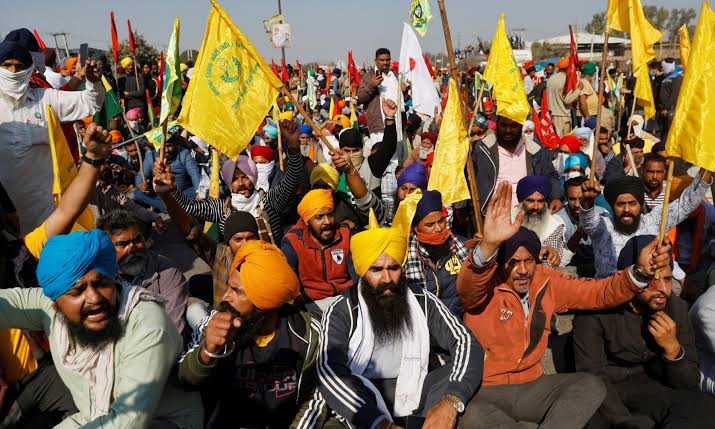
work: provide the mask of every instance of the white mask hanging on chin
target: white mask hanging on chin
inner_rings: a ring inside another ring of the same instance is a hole
[[[231,195],[231,204],[233,208],[239,211],[244,211],[250,213],[254,216],[259,216],[258,210],[260,201],[258,192],[254,191],[251,197],[247,198],[241,194],[233,193]]]

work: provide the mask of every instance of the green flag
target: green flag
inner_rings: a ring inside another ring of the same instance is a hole
[[[492,87],[492,86],[489,82],[485,81],[481,73],[477,72],[475,74],[475,81],[474,79],[475,87],[475,91],[478,93],[482,88],[483,87],[485,92],[486,91],[491,91]]]
[[[182,90],[180,78],[179,41],[179,19],[177,16],[174,21],[174,25],[172,34],[170,38],[166,54],[165,70],[164,74],[161,101],[160,124],[164,123],[178,108],[181,102]]]
[[[410,13],[411,26],[423,37],[424,37],[427,31],[427,26],[432,17],[429,0],[413,0]]]
[[[93,115],[93,121],[101,126],[105,129],[109,129],[108,125],[110,119],[122,113],[121,105],[111,86],[104,76],[102,76],[102,82],[106,91],[104,102],[101,110]]]

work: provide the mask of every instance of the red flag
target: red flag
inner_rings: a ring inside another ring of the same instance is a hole
[[[289,73],[284,60],[282,58],[281,60],[281,77],[280,75],[281,80],[284,84],[288,82],[290,78]]]
[[[119,56],[120,46],[117,34],[116,26],[114,18],[114,14],[112,10],[110,13],[111,27],[112,48],[115,67],[119,65]]]
[[[45,49],[46,47],[45,43],[43,41],[38,33],[36,29],[33,29],[33,33],[40,48],[41,49]]]
[[[558,148],[560,139],[556,133],[549,115],[548,110],[541,110],[541,116],[537,113],[536,109],[532,107],[532,116],[534,121],[535,129],[534,131],[536,136],[542,144],[542,145],[548,149],[554,149]]]
[[[352,51],[349,51],[348,56],[348,71],[349,83],[359,85],[361,79],[360,75],[353,58]]]
[[[542,95],[541,106],[541,115],[544,116],[548,116],[550,119],[549,109],[548,98],[546,93],[545,91]]]
[[[430,62],[428,55],[425,52],[424,57],[424,59],[428,69],[430,75],[434,80],[435,75],[434,70]]]
[[[128,41],[130,53],[132,57],[134,57],[136,48],[135,42],[132,29],[130,20],[127,20],[128,30]]]
[[[569,25],[570,39],[570,48],[569,63],[566,74],[566,82],[564,86],[564,95],[574,90],[578,87],[578,79],[576,71],[578,60],[577,48],[575,42],[573,32],[571,25]]]
[[[165,61],[163,49],[160,54],[159,73],[159,87],[160,93],[163,93],[163,82],[165,70]]]
[[[272,69],[274,73],[277,77],[280,77],[280,74],[278,70],[277,66],[272,58]]]

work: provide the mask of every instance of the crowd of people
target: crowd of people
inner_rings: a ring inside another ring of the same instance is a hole
[[[715,242],[712,173],[667,155],[664,145],[683,71],[671,58],[651,66],[659,111],[656,122],[625,109],[632,86],[614,87],[621,73],[613,67],[603,100],[598,98],[595,63],[579,63],[579,86],[565,92],[567,57],[545,68],[526,63],[522,69],[525,92],[549,113],[558,144],[542,143],[536,117],[520,123],[498,114],[499,101],[474,86],[480,70],[433,70],[434,90],[444,93],[448,79],[459,79],[468,99],[469,138],[479,200],[444,204],[442,193],[429,187],[443,114],[414,110],[412,85],[399,77],[390,51],[382,47],[358,78],[333,66],[287,67],[285,83],[294,97],[279,96],[241,155],[231,159],[178,125],[170,127],[160,153],[142,134],[156,128],[162,87],[158,63],[135,64],[130,56],[114,64],[101,52],[87,59],[57,59],[54,49],[41,49],[31,31],[18,28],[0,44],[0,428],[322,428],[657,428],[709,427],[715,408],[715,294]],[[59,119],[77,167],[72,183],[54,199],[52,156],[48,135],[48,107]],[[173,254],[156,251],[169,233],[182,237],[179,250],[205,262],[211,272],[187,277]],[[121,112],[101,122],[109,90],[120,96]],[[189,62],[181,65],[181,86],[200,78]],[[670,163],[675,172],[665,213],[665,176]],[[657,240],[663,215],[668,235]],[[95,224],[79,223],[88,209]]]

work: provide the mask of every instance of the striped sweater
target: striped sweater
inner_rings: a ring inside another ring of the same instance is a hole
[[[281,214],[296,196],[296,192],[303,173],[303,158],[301,153],[287,155],[287,170],[280,183],[264,194],[262,203],[267,213],[274,241],[279,244],[284,234],[284,227],[281,221]],[[170,194],[188,214],[202,221],[217,223],[222,235],[224,228],[225,220],[235,209],[228,209],[225,200],[210,198],[199,200],[190,199],[180,191],[175,190]]]

